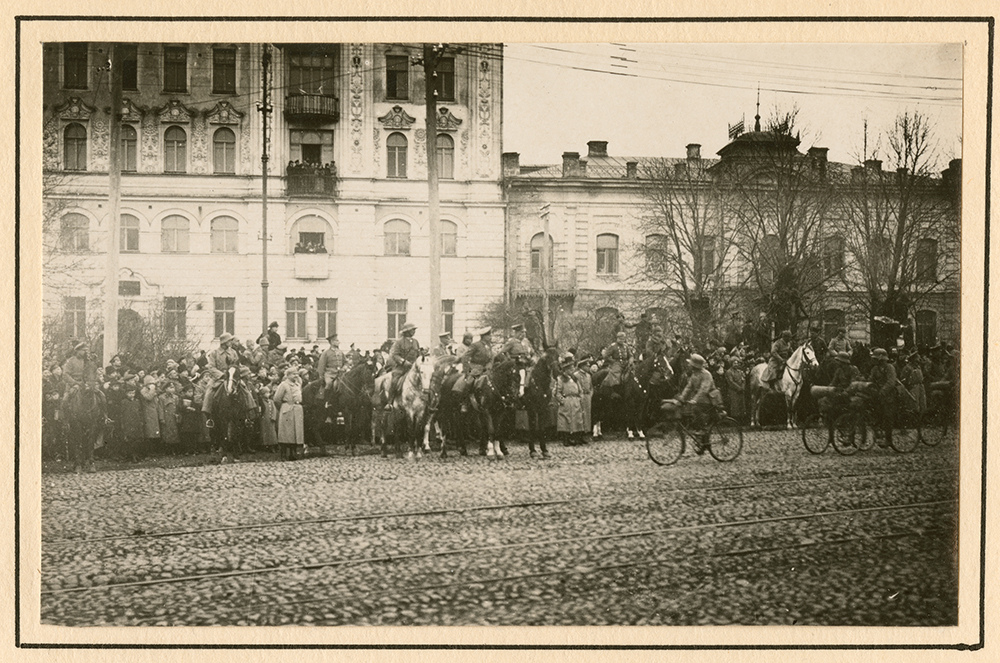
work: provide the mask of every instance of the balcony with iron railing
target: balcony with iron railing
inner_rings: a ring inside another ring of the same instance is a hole
[[[577,272],[575,268],[556,267],[549,271],[547,278],[547,289],[549,295],[575,295],[577,291]],[[540,295],[543,290],[543,276],[538,270],[530,270],[530,272],[514,274],[513,287],[515,293],[525,295]]]
[[[295,93],[286,96],[284,113],[287,120],[294,122],[312,122],[316,123],[337,122],[340,116],[338,99],[331,95],[303,93]]]
[[[315,197],[332,198],[336,196],[337,184],[337,169],[334,163],[323,166],[296,163],[292,162],[286,168],[286,195],[290,197]]]

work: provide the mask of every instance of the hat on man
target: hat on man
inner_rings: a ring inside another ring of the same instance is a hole
[[[525,330],[524,329],[524,325],[520,323],[517,323],[511,326],[511,330],[516,332]]]
[[[450,336],[450,332],[444,331],[440,333],[439,333],[438,337],[441,338],[451,337]]]
[[[687,360],[688,364],[693,367],[698,369],[704,368],[706,363],[705,358],[698,354],[692,354]]]
[[[626,338],[626,333],[622,331],[618,331],[616,335],[617,339],[622,340]]]
[[[230,341],[234,338],[233,335],[227,332],[225,332],[220,335],[219,339],[220,343],[225,343]]]
[[[400,331],[405,332],[414,330],[418,327],[413,323],[408,321],[404,323]]]
[[[273,322],[271,322],[268,328],[269,329],[276,328],[279,326],[277,322],[275,321]]]
[[[480,337],[488,335],[491,335],[492,331],[492,327],[488,326],[483,328],[479,331],[479,333]]]
[[[572,354],[567,353],[561,357],[559,363],[560,367],[567,367],[572,366],[576,363]]]
[[[835,360],[845,364],[850,364],[851,360],[851,357],[849,353],[845,351],[842,351],[835,354]]]
[[[593,361],[593,356],[589,354],[585,354],[579,358],[576,363],[577,366],[582,366],[589,363]]]
[[[781,333],[781,337],[782,339],[786,339],[791,338],[791,332],[788,330],[783,330]]]
[[[336,334],[331,334],[325,338],[332,344],[336,343],[340,343]]]
[[[76,352],[80,350],[81,349],[86,349],[88,345],[84,342],[79,342],[74,346],[73,351]]]
[[[888,354],[886,350],[882,348],[877,348],[873,350],[871,355],[873,359],[888,360]]]

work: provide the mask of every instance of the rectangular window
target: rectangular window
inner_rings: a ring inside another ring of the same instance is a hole
[[[141,285],[139,281],[119,281],[119,296],[141,296]]]
[[[455,58],[438,58],[436,66],[435,93],[439,101],[455,101]]]
[[[704,235],[702,243],[701,268],[703,277],[706,277],[714,273],[716,264],[715,249],[716,241],[714,236],[710,235]]]
[[[86,297],[65,297],[64,303],[66,334],[71,338],[79,339],[85,337],[86,333]]]
[[[917,279],[921,281],[932,282],[937,281],[937,241],[932,239],[922,239],[918,241],[915,259],[916,265],[916,273]]]
[[[326,338],[333,334],[337,334],[337,304],[338,300],[335,298],[317,298],[317,338]]]
[[[300,339],[307,338],[306,323],[306,298],[286,298],[286,329],[287,337]]]
[[[223,333],[235,334],[235,298],[229,298],[215,297],[214,302],[215,336],[218,337]]]
[[[295,248],[295,252],[300,253],[325,253],[325,232],[299,232],[299,242]]]
[[[844,259],[844,240],[839,236],[834,236],[823,239],[823,261],[824,275],[829,278],[842,272]]]
[[[184,339],[186,335],[186,297],[164,297],[164,326],[165,332],[168,338]]]
[[[64,88],[71,89],[88,89],[88,42],[77,42],[63,44]]]
[[[442,331],[449,333],[454,337],[454,320],[455,300],[442,300],[441,304],[442,318]]]
[[[163,90],[166,92],[187,92],[187,46],[164,46],[164,79]]]
[[[399,337],[399,330],[406,321],[407,300],[403,299],[389,299],[387,302],[388,324],[387,331],[387,338],[391,339],[395,339]]]
[[[597,236],[597,274],[608,275],[614,275],[618,273],[618,236],[606,234]]]
[[[386,55],[386,98],[396,100],[405,100],[409,98],[408,82],[409,56],[402,56]]]
[[[137,73],[137,45],[131,45],[123,44],[118,46],[119,58],[122,61],[123,73],[122,90],[126,91],[137,91],[138,87],[137,82],[138,78]]]
[[[213,94],[234,94],[236,91],[236,48],[215,48],[213,51]]]
[[[139,226],[137,221],[134,223],[124,215],[120,227],[120,252],[139,252]]]
[[[289,86],[287,90],[290,94],[332,95],[335,88],[335,69],[333,53],[294,53],[289,56]]]
[[[317,165],[328,164],[334,160],[333,149],[333,132],[328,130],[291,130],[290,135],[290,160]]]

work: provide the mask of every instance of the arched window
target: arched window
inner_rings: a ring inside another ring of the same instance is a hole
[[[645,237],[645,260],[647,272],[652,276],[656,277],[661,276],[667,271],[668,265],[668,249],[669,245],[667,236],[663,234],[652,234]]]
[[[134,127],[123,124],[121,128],[121,170],[124,172],[136,172],[137,168],[137,133]]]
[[[597,274],[610,275],[614,275],[618,273],[618,236],[613,234],[602,234],[597,236]]]
[[[457,238],[458,228],[456,223],[445,220],[440,221],[441,251],[441,256],[457,256]]]
[[[436,143],[438,175],[440,179],[454,179],[454,141],[448,134],[438,134]]]
[[[81,124],[73,123],[67,126],[64,131],[64,169],[71,171],[83,171],[87,170],[87,131]]]
[[[63,251],[77,252],[89,250],[89,220],[86,216],[76,213],[68,213],[62,217],[60,229],[60,245]]]
[[[187,218],[177,215],[172,215],[164,218],[161,224],[161,251],[165,253],[185,253],[189,252],[189,235],[190,223]]]
[[[238,221],[234,218],[226,216],[220,216],[212,220],[211,225],[211,253],[238,253],[238,242],[239,226]]]
[[[406,256],[410,255],[410,223],[399,219],[388,221],[384,227],[384,251],[386,256]]]
[[[172,126],[167,128],[164,134],[164,171],[170,173],[182,173],[186,172],[186,132],[180,127],[176,126]]]
[[[915,319],[915,342],[918,346],[932,346],[936,344],[937,340],[937,313],[932,310],[921,310],[916,312]]]
[[[846,327],[846,321],[845,314],[842,310],[836,309],[827,309],[823,315],[823,330],[824,338],[828,341],[836,337],[838,328]]]
[[[925,238],[918,241],[915,259],[916,273],[916,278],[921,281],[933,282],[937,280],[937,252],[938,244],[937,240]]]
[[[295,243],[293,251],[297,253],[333,253],[333,240],[329,225],[325,219],[316,215],[307,215],[297,220],[293,228],[292,239]]]
[[[530,267],[532,275],[537,275],[541,273],[542,263],[542,259],[543,239],[544,233],[537,233],[530,239],[530,257],[531,265]],[[551,272],[554,266],[554,241],[550,233],[548,240],[548,268]]]
[[[127,214],[122,214],[120,220],[120,252],[139,252],[139,219],[133,215]]]
[[[407,138],[402,134],[397,132],[389,135],[386,142],[387,150],[387,158],[388,166],[387,177],[392,178],[407,178]]]
[[[213,140],[213,159],[214,173],[219,174],[235,174],[236,152],[236,137],[234,132],[230,129],[226,127],[222,127],[215,132]]]

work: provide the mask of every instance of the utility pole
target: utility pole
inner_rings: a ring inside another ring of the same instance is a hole
[[[270,73],[271,53],[269,44],[263,44],[261,60],[262,66],[262,100],[257,106],[262,115],[262,151],[261,155],[262,173],[262,230],[261,234],[262,248],[262,333],[266,333],[268,329],[268,297],[267,254],[268,234],[267,221],[268,199],[268,134],[269,116],[272,110],[269,92],[270,82],[269,77]]]
[[[112,356],[118,352],[118,284],[120,228],[121,144],[121,127],[123,68],[119,59],[123,51],[116,42],[111,48],[110,55],[111,100],[109,150],[109,182],[108,243],[105,285],[105,297],[103,359],[104,365],[109,364]]]
[[[423,48],[423,61],[425,73],[425,91],[426,111],[425,126],[428,174],[429,246],[429,282],[430,300],[429,311],[430,319],[429,332],[431,345],[436,341],[442,325],[441,312],[441,258],[439,180],[436,145],[437,141],[436,71],[437,59],[444,46],[424,43]]]
[[[549,322],[549,286],[550,236],[549,229],[550,203],[545,203],[540,208],[540,214],[543,224],[543,236],[541,253],[540,257],[541,261],[540,269],[541,279],[542,303],[542,322],[545,332],[545,338],[552,338]]]

